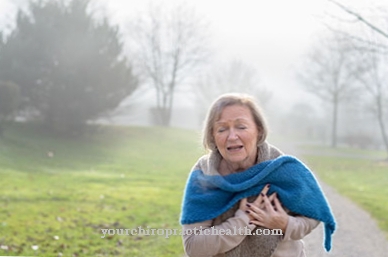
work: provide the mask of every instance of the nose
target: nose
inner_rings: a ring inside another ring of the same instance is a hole
[[[238,136],[235,130],[234,129],[230,129],[229,131],[228,140],[234,140],[238,139]]]

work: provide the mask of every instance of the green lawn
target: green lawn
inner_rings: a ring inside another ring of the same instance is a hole
[[[312,153],[317,152],[322,154],[323,155],[332,155],[347,157],[345,156],[350,156],[366,158],[375,159],[379,159],[384,160],[382,159],[387,158],[387,152],[386,152],[382,150],[377,150],[367,149],[369,150],[364,149],[347,147],[341,147],[341,146],[334,148],[328,146],[308,144],[303,144],[299,146],[300,150],[307,153],[312,152]]]
[[[5,139],[0,140],[0,246],[0,255],[57,256],[59,252],[66,256],[181,256],[183,250],[180,236],[173,236],[168,239],[158,236],[112,236],[102,239],[102,228],[116,228],[131,229],[139,226],[153,228],[179,228],[180,204],[185,182],[190,168],[202,153],[199,143],[199,135],[195,132],[176,129],[150,128],[133,127],[129,128],[117,127],[104,129],[99,133],[84,139],[68,139],[49,136],[26,128],[16,127],[8,131]],[[50,151],[55,155],[51,158],[47,156]],[[33,250],[32,246],[39,246],[38,250]]]
[[[70,139],[46,134],[33,127],[24,127],[17,125],[8,130],[4,139],[0,139],[0,255],[49,256],[84,256],[182,256],[183,249],[180,236],[172,236],[168,239],[161,236],[103,236],[101,229],[113,228],[122,229],[130,229],[139,227],[179,229],[179,218],[182,195],[189,170],[199,156],[203,154],[198,132],[179,129],[128,127],[104,127],[100,132],[84,138]],[[381,227],[388,231],[387,215],[388,209],[388,167],[370,161],[328,157],[305,156],[308,163],[319,175],[322,179],[338,188],[340,192],[352,198],[371,213],[378,220]]]
[[[307,153],[303,158],[309,166],[318,174],[319,178],[336,189],[341,194],[348,197],[364,209],[368,211],[377,222],[380,228],[385,231],[388,239],[388,162],[363,159],[359,158],[324,156],[309,156]],[[364,156],[370,154],[365,151]],[[382,152],[377,156],[384,156]],[[339,150],[333,150],[334,153]]]

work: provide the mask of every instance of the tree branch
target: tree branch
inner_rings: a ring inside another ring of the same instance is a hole
[[[361,45],[358,45],[354,46],[354,49],[364,50],[366,51],[367,50],[371,52],[380,52],[384,54],[388,54],[388,46],[386,45],[377,43],[370,40],[366,40],[360,37],[352,35],[351,34],[334,28],[327,24],[323,24],[326,28],[334,33],[341,35],[346,38],[349,38],[361,44],[365,45],[369,45],[369,47],[364,47],[363,49]]]
[[[327,1],[331,2],[336,5],[349,14],[355,17],[360,21],[366,25],[374,31],[378,33],[388,39],[388,33],[387,33],[371,23],[365,19],[359,14],[353,11],[341,4],[334,0],[329,0]]]

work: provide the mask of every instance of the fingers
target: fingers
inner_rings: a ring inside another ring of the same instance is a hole
[[[274,207],[274,200],[276,197],[276,192],[273,193],[269,196],[268,197],[269,200]],[[264,207],[264,202],[263,205]]]
[[[264,226],[263,222],[256,220],[258,219],[254,219],[252,220],[248,223],[253,224],[257,226],[265,227],[265,224]]]
[[[247,203],[247,198],[243,198],[243,200],[242,198],[240,202],[239,209],[240,209],[244,211],[248,210],[247,209],[247,205],[248,201]]]
[[[270,187],[270,184],[268,184],[265,186],[264,187],[262,190],[260,195],[266,195]]]
[[[274,212],[275,211],[271,203],[271,202],[267,196],[265,196],[263,197],[264,203],[264,208],[270,213]]]
[[[265,186],[264,186],[261,192],[258,197],[257,197],[253,203],[254,205],[259,206],[262,204],[263,198],[268,192],[268,191],[270,187],[270,185],[268,184]]]
[[[246,211],[250,218],[250,223],[261,226],[263,226],[264,217],[266,216],[266,212],[257,207],[248,203],[247,205],[248,209]]]
[[[257,214],[263,214],[264,212],[265,211],[261,208],[249,203],[246,204],[248,212],[246,213],[248,213],[252,216],[253,216],[252,213]]]
[[[287,227],[288,221],[288,215],[282,206],[280,201],[277,196],[276,192],[269,196],[265,195],[261,195],[262,202],[260,206],[258,206],[252,203],[245,201],[246,205],[246,213],[249,215],[250,223],[255,225],[271,229],[275,228],[279,228],[285,231]],[[258,202],[256,199],[254,203]]]
[[[276,192],[272,193],[272,194],[268,196],[269,201],[272,202],[276,196]]]
[[[262,201],[259,206],[255,205],[256,201],[254,203],[250,203],[246,201],[245,201],[247,209],[246,208],[246,213],[248,213],[251,217],[255,218],[262,217],[268,215],[272,215],[278,210],[284,211],[281,205],[279,200],[278,200],[276,192],[272,194],[269,197],[265,195],[261,195],[261,197]]]
[[[276,194],[274,200],[275,210],[279,212],[285,213],[285,211],[282,206]]]

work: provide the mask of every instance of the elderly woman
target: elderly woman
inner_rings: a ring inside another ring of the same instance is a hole
[[[187,184],[183,203],[181,221],[183,225],[183,238],[185,253],[190,256],[215,256],[236,257],[271,256],[276,257],[291,256],[296,257],[305,256],[305,252],[302,238],[308,234],[319,224],[319,220],[327,222],[330,233],[334,230],[335,223],[324,197],[312,174],[310,174],[306,167],[291,158],[282,161],[282,153],[276,148],[266,142],[267,132],[266,124],[263,116],[254,100],[247,95],[233,94],[227,94],[220,97],[214,102],[208,113],[203,132],[203,145],[210,153],[200,158],[193,168]],[[312,212],[309,207],[303,208],[299,200],[310,195],[315,195],[318,190],[317,196],[312,198],[314,202],[322,202],[319,209],[318,213]],[[282,170],[292,170],[294,166],[303,172],[295,172],[296,178],[290,183],[286,181],[294,177]],[[311,190],[305,185],[303,180],[310,181],[313,186]],[[282,233],[269,234],[270,230]],[[302,213],[313,214],[307,217]],[[294,193],[295,189],[303,193]],[[268,230],[266,234],[262,233],[264,229]],[[289,205],[284,205],[283,198]],[[330,249],[330,241],[326,248]],[[284,163],[291,163],[291,166]]]

